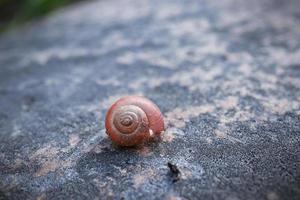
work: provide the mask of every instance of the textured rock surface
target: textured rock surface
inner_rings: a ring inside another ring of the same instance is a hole
[[[73,6],[55,13],[46,19],[0,37],[0,199],[173,199],[300,199],[300,3],[296,1],[273,1],[269,0],[241,1],[226,0],[218,1],[151,1],[112,0],[108,1],[94,1]],[[135,149],[122,149],[113,145],[105,134],[104,125],[105,111],[118,97],[129,94],[141,94],[156,102],[162,110],[168,127],[162,138]],[[181,172],[181,179],[173,183],[167,162],[175,164]]]

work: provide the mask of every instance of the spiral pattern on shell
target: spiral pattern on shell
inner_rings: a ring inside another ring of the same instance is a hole
[[[107,113],[105,123],[106,131],[109,136],[113,141],[119,145],[124,146],[133,146],[142,143],[151,136],[152,133],[156,134],[160,134],[164,129],[164,123],[162,115],[158,107],[151,101],[143,97],[139,96],[128,96],[120,99],[111,106]]]

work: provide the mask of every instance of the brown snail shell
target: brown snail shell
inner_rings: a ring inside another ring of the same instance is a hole
[[[152,133],[156,134],[160,134],[164,129],[164,123],[162,114],[157,106],[150,100],[140,96],[128,96],[120,99],[113,104],[109,109],[106,115],[105,123],[106,131],[109,136],[113,141],[119,145],[124,146],[133,146],[142,143],[152,135]]]

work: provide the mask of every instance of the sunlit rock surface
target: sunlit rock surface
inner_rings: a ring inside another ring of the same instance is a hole
[[[47,18],[0,36],[0,199],[241,199],[300,199],[300,1],[268,0],[245,1],[241,0],[203,1],[182,1],[108,0],[84,2],[56,12]],[[122,149],[112,144],[105,134],[104,125],[105,111],[119,97],[130,94],[144,95],[152,100],[160,107],[165,117],[167,128],[162,138],[133,149]],[[181,172],[180,180],[173,182],[167,165],[168,161],[175,164]]]

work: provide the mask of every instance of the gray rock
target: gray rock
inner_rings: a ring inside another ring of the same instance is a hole
[[[197,1],[157,1],[112,0],[84,2],[58,11],[47,18],[0,37],[0,199],[270,199],[300,199],[300,22],[299,1],[263,0],[246,1],[238,0],[214,1],[209,0]],[[136,148],[121,148],[112,144],[105,134],[104,121],[106,109],[119,97],[138,93],[152,99],[162,109],[168,127],[162,137]],[[180,172],[180,179],[173,183],[167,162],[173,163]]]

